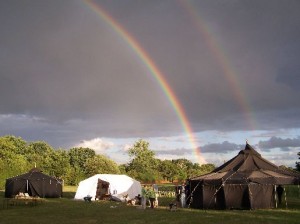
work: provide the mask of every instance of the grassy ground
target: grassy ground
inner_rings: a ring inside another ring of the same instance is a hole
[[[150,209],[142,210],[132,206],[127,206],[122,203],[104,201],[100,201],[88,203],[86,202],[73,200],[76,188],[72,187],[64,187],[64,197],[59,199],[45,199],[43,203],[32,207],[27,205],[17,206],[8,206],[8,208],[3,208],[4,192],[0,192],[0,224],[12,223],[37,224],[61,223],[68,224],[79,224],[101,223],[124,224],[124,223],[135,224],[153,223],[158,224],[181,224],[196,223],[207,224],[211,223],[218,224],[231,224],[235,223],[252,224],[262,223],[267,224],[286,224],[290,223],[298,224],[300,219],[300,200],[299,195],[288,198],[288,210],[283,203],[279,209],[261,210],[221,210],[223,211],[213,210],[179,209],[175,212],[170,212],[166,205],[173,199],[167,198],[161,198],[160,201],[161,206],[156,209]],[[294,193],[298,194],[297,187]]]

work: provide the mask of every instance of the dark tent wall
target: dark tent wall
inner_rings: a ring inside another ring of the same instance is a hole
[[[203,209],[225,209],[226,205],[225,206],[224,193],[224,189],[217,186],[211,185],[198,185],[198,183],[194,182],[195,183],[192,182],[190,187],[195,190],[192,194],[193,195],[192,197],[188,196],[187,204],[192,208]]]
[[[275,190],[273,185],[268,185],[254,184],[248,185],[230,184],[226,184],[219,187],[211,185],[201,185],[194,191],[193,198],[187,202],[191,208],[206,209],[254,209],[271,208],[275,208]]]
[[[217,168],[211,173],[197,177],[188,180],[186,188],[188,189],[189,195],[187,195],[187,203],[189,207],[203,209],[248,209],[271,208],[275,208],[277,201],[277,187],[280,185],[299,184],[300,180],[300,176],[299,173],[281,169],[265,159],[247,143],[245,149],[240,151],[237,156],[233,158],[221,166]]]
[[[225,200],[226,204],[225,207],[230,208],[249,208],[250,206],[249,194],[248,187],[247,185],[234,185],[228,184],[230,185],[224,185],[223,190],[224,188],[224,192]],[[234,192],[234,194],[231,193]]]
[[[32,169],[27,173],[14,177],[10,178],[6,180],[5,191],[5,197],[9,198],[13,197],[19,193],[27,193],[31,196],[34,197],[49,198],[53,198],[62,197],[62,181],[60,180],[44,174],[37,169]]]
[[[271,208],[275,208],[276,204],[276,199],[275,201],[276,195],[276,189],[275,191],[276,186],[270,185],[252,184],[250,185],[249,186],[249,192],[251,192],[250,199],[250,204],[252,209]]]

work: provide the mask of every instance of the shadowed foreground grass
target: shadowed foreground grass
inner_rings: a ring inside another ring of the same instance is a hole
[[[122,224],[126,223],[135,224],[153,223],[158,224],[178,224],[199,223],[206,224],[210,223],[219,224],[230,224],[234,223],[253,224],[261,223],[268,224],[279,224],[290,223],[298,224],[300,219],[300,198],[298,197],[289,199],[289,209],[282,208],[278,209],[262,210],[207,210],[185,209],[179,209],[175,212],[170,212],[167,208],[167,203],[172,199],[161,199],[160,201],[163,205],[156,209],[150,209],[142,210],[132,206],[127,206],[122,203],[104,201],[100,201],[88,203],[86,202],[73,200],[74,192],[74,188],[64,188],[64,198],[56,199],[45,199],[44,203],[32,207],[24,205],[22,206],[10,206],[4,209],[2,206],[3,202],[3,192],[0,192],[0,200],[1,204],[0,213],[0,224],[12,223],[39,224],[60,223],[73,224],[107,223],[118,224]]]

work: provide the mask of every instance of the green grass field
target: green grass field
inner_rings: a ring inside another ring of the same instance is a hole
[[[173,199],[167,198],[160,198],[160,204],[159,208],[142,210],[134,206],[127,206],[123,203],[104,201],[91,202],[77,201],[73,200],[76,189],[75,187],[64,187],[64,197],[59,199],[45,199],[42,203],[35,206],[24,205],[3,207],[4,203],[4,191],[0,192],[0,224],[12,223],[39,224],[59,223],[70,224],[77,224],[105,223],[122,224],[126,223],[135,224],[153,223],[158,224],[181,224],[196,223],[207,224],[211,223],[218,224],[230,224],[234,223],[253,224],[261,223],[268,224],[284,224],[290,223],[298,224],[300,221],[300,201],[299,192],[297,186],[290,186],[287,190],[288,196],[288,209],[285,208],[285,204],[278,209],[258,210],[209,210],[179,209],[174,212],[170,212],[167,207],[168,203]]]

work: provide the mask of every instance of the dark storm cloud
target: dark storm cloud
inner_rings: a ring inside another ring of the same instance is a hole
[[[182,156],[186,155],[191,154],[191,150],[190,149],[186,149],[182,148],[182,149],[164,150],[163,149],[157,150],[155,150],[155,153],[157,156],[162,155]]]
[[[241,150],[244,146],[245,145],[240,145],[233,143],[227,142],[229,141],[225,141],[221,143],[217,143],[207,144],[201,147],[200,151],[202,152],[200,153],[227,153],[236,151]]]
[[[1,120],[1,133],[18,134],[32,138],[49,139],[53,145],[101,136],[116,137],[170,136],[182,132],[182,127],[169,101],[142,61],[121,37],[95,12],[83,1],[12,1],[0,1],[0,66],[1,70],[0,95],[0,114],[6,117]],[[244,114],[248,111],[256,121],[258,130],[271,130],[281,128],[300,128],[300,118],[299,84],[300,18],[299,14],[300,2],[292,0],[284,1],[190,1],[201,21],[196,20],[183,6],[185,2],[165,1],[127,1],[96,1],[137,40],[157,65],[180,101],[195,131],[214,130],[230,131],[235,130],[249,130],[249,122]],[[222,144],[206,145],[201,150],[205,152],[228,152],[240,146],[224,141]],[[208,30],[199,30],[196,25],[199,21],[206,26]],[[18,120],[23,127],[9,125],[12,120]],[[209,45],[210,40],[216,47],[215,52]],[[233,86],[231,78],[237,81]]]
[[[143,130],[148,127],[150,132],[157,130],[149,126],[156,127],[159,123],[164,122],[166,126],[174,126],[171,121],[177,118],[166,99],[161,96],[162,92],[152,79],[150,74],[135,55],[127,49],[121,39],[90,9],[82,2],[66,2],[67,7],[57,9],[53,6],[59,2],[46,1],[42,4],[30,0],[23,9],[12,3],[3,5],[1,14],[3,18],[1,40],[1,53],[2,81],[0,85],[0,97],[2,104],[0,114],[26,114],[42,117],[50,123],[55,122],[63,123],[76,119],[81,120],[86,127],[95,122],[102,126],[102,135],[105,132],[117,134],[119,130],[131,132],[137,129]],[[11,10],[5,11],[9,5]],[[180,125],[173,127],[178,130]]]
[[[299,96],[299,91],[295,91],[290,85],[287,85],[289,78],[294,77],[296,73],[289,75],[280,72],[280,78],[278,78],[279,71],[283,68],[290,68],[297,71],[298,65],[295,52],[299,52],[299,43],[297,40],[300,36],[299,28],[300,24],[300,18],[297,12],[299,8],[299,2],[294,1],[288,2],[291,4],[281,4],[277,1],[270,4],[267,1],[253,2],[235,2],[231,4],[222,3],[216,4],[216,9],[210,9],[210,11],[202,11],[205,15],[204,19],[212,29],[215,36],[223,50],[226,54],[228,62],[231,66],[231,75],[239,80],[238,86],[244,96],[241,100],[245,102],[239,102],[231,92],[237,90],[236,86],[229,86],[227,91],[220,92],[219,86],[229,82],[220,75],[220,79],[213,79],[217,82],[209,86],[213,87],[214,96],[208,98],[207,103],[203,98],[197,106],[201,109],[190,110],[195,113],[198,110],[198,114],[192,115],[195,121],[206,128],[217,128],[231,130],[235,130],[244,129],[247,125],[247,121],[243,115],[246,109],[257,121],[258,128],[267,129],[285,127],[299,127],[299,113],[293,112],[299,109],[299,101],[295,101]],[[202,93],[205,88],[202,83],[199,87],[198,96]],[[200,114],[208,114],[202,122]],[[249,108],[244,108],[242,103],[248,104]],[[272,118],[272,126],[269,126],[269,122]],[[285,116],[290,113],[294,116]],[[203,108],[201,102],[205,102]],[[212,13],[211,14],[211,10],[216,10]]]
[[[275,148],[279,148],[283,151],[288,151],[290,147],[291,148],[297,148],[299,147],[300,149],[300,136],[296,137],[298,138],[288,138],[284,139],[279,137],[272,137],[268,140],[264,141],[259,141],[258,146],[263,150],[267,150]]]
[[[289,87],[296,91],[300,91],[300,66],[299,64],[295,62],[292,66],[288,65],[284,65],[283,67],[278,70],[277,81],[287,85]],[[299,55],[295,55],[295,58],[300,58],[300,53],[300,49],[298,49],[298,53]]]
[[[167,1],[150,4],[134,4],[133,8],[129,0],[123,5],[130,13],[128,20],[122,7],[115,7],[107,2],[104,6],[112,12],[125,27],[137,37],[164,73],[184,107],[196,131],[209,130],[245,130],[249,128],[249,122],[244,114],[249,112],[256,121],[258,128],[267,130],[284,127],[298,127],[299,113],[294,113],[295,109],[299,110],[299,102],[294,100],[300,96],[299,91],[295,91],[297,73],[286,75],[284,70],[296,71],[298,67],[297,58],[300,47],[298,39],[300,38],[300,18],[298,14],[299,2],[293,0],[286,3],[279,1],[270,2],[264,1],[241,2],[235,1],[191,1],[194,10],[199,16],[198,21],[193,17],[180,4],[174,5]],[[198,30],[197,23],[205,24],[206,30]],[[216,46],[216,52],[209,48],[209,40]],[[273,117],[272,127],[268,125],[271,113]],[[231,79],[236,79],[236,85],[232,85]],[[218,58],[215,54],[221,54],[224,58]],[[294,116],[285,116],[292,112]]]

